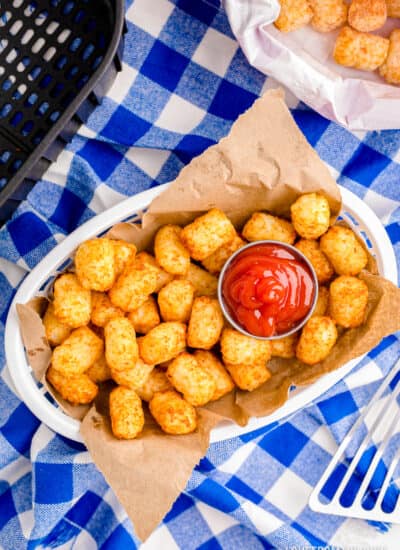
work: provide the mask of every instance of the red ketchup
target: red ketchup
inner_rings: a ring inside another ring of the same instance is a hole
[[[238,254],[227,268],[222,283],[222,295],[226,306],[232,318],[248,332],[256,336],[266,337],[285,333],[301,323],[304,318],[309,312],[314,300],[315,292],[315,284],[310,268],[300,255],[283,246],[265,243],[249,247]]]

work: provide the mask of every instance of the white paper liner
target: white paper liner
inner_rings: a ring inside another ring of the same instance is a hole
[[[302,101],[328,119],[337,122],[351,130],[379,130],[400,128],[400,87],[385,84],[378,73],[350,69],[336,64],[332,58],[332,53],[338,30],[328,33],[320,33],[308,26],[291,33],[282,33],[272,24],[279,15],[279,2],[275,0],[225,0],[225,6],[232,29],[250,64],[262,72],[278,80]],[[393,28],[400,27],[400,20],[390,18],[379,34],[387,37]]]

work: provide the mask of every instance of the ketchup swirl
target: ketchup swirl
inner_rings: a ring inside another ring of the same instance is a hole
[[[229,312],[233,319],[250,333],[259,336],[265,337],[286,333],[300,323],[309,312],[314,300],[315,288],[313,277],[310,268],[300,256],[283,246],[271,243],[258,245],[247,248],[238,254],[226,270],[222,284],[222,295]]]

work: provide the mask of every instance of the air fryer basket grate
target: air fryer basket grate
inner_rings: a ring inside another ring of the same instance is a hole
[[[63,120],[63,115],[70,105],[75,103],[75,113],[89,94],[86,86],[93,78],[107,56],[115,33],[117,13],[116,4],[122,4],[122,0],[55,0],[9,0],[0,4],[0,210],[2,206],[1,195],[13,179],[18,179],[18,172],[24,164],[30,162],[30,157],[54,127],[58,127],[57,147],[43,150],[43,157],[49,161],[54,160],[69,138],[61,133],[68,120]],[[91,105],[89,109],[82,109],[89,114],[98,103],[100,98],[91,93],[89,99]],[[49,163],[44,162],[41,169],[36,169],[36,178],[25,170],[27,178],[37,179]],[[120,67],[117,59],[113,78]],[[86,90],[85,96],[80,97],[82,90]]]

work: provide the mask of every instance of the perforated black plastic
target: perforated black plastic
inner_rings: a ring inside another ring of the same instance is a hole
[[[124,23],[123,0],[8,0],[0,3],[0,223],[6,220],[20,201],[24,198],[36,181],[72,137],[81,122],[85,121],[112,83],[117,73],[121,69],[122,33]]]

